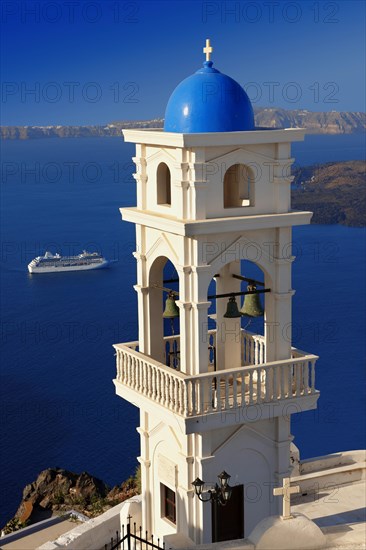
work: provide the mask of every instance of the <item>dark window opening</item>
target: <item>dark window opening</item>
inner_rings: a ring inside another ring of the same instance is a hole
[[[172,522],[172,523],[176,524],[176,496],[175,492],[166,486],[161,483],[162,507],[162,516],[166,518]]]
[[[157,170],[157,204],[161,205],[170,206],[171,204],[171,176],[169,168],[165,163],[160,163]]]

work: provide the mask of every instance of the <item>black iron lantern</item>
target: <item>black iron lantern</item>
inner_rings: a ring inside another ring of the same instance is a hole
[[[216,502],[222,506],[225,506],[230,499],[232,493],[232,489],[229,485],[229,481],[231,477],[225,470],[220,475],[218,475],[219,483],[220,484],[216,483],[214,488],[209,489],[205,492],[204,489],[205,482],[198,477],[192,482],[193,488],[194,486],[196,496],[203,502],[208,502],[212,501]]]

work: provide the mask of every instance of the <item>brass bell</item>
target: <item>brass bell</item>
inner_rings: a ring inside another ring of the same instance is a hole
[[[174,295],[173,293],[169,293],[165,304],[165,309],[163,313],[163,318],[168,318],[172,319],[178,317],[179,317],[179,309],[176,304]]]
[[[225,318],[240,318],[241,316],[240,312],[239,312],[235,296],[231,296],[227,305],[227,309],[225,314],[224,315]]]
[[[240,311],[241,315],[252,317],[259,317],[264,315],[264,311],[262,307],[260,299],[259,294],[249,294],[244,296],[243,305]],[[248,284],[247,291],[255,291],[257,287],[253,284]]]

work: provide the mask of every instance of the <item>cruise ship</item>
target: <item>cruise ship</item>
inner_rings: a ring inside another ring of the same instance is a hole
[[[31,273],[49,273],[86,270],[99,269],[106,267],[111,263],[96,252],[91,253],[84,250],[81,254],[74,256],[62,256],[57,253],[54,256],[52,253],[47,251],[44,256],[39,256],[32,260],[28,265],[28,271]]]

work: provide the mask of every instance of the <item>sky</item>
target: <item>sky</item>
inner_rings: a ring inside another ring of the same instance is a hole
[[[206,38],[210,38],[214,51],[212,57],[215,68],[237,80],[247,92],[254,107],[280,107],[286,109],[307,109],[313,111],[365,111],[365,2],[356,0],[319,1],[307,0],[219,1],[83,0],[1,0],[1,125],[65,125],[102,124],[118,120],[141,120],[164,116],[165,108],[170,95],[179,82],[200,68],[204,60],[203,49]]]

